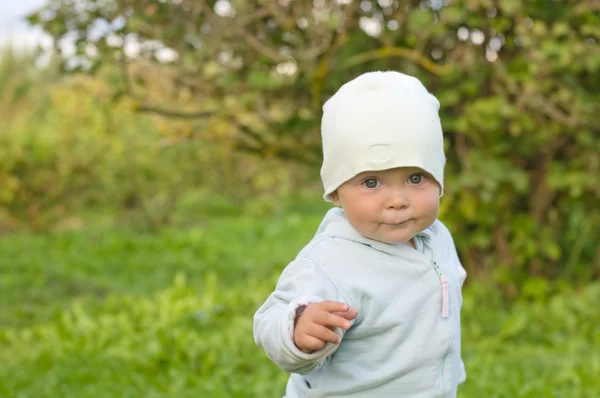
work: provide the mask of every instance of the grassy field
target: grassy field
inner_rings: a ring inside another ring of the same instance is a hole
[[[0,397],[145,397],[281,397],[288,376],[270,363],[254,343],[252,335],[252,315],[274,286],[279,272],[312,235],[321,216],[291,214],[272,219],[236,218],[215,220],[201,227],[183,230],[165,230],[154,234],[101,230],[45,235],[13,235],[0,239]],[[600,397],[600,310],[600,285],[594,284],[530,303],[523,301],[506,304],[484,284],[471,281],[465,286],[463,320],[463,341],[468,380],[459,390],[459,397]]]

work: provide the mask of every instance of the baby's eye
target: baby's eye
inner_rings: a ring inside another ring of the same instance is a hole
[[[423,181],[424,177],[422,174],[414,174],[409,177],[409,179],[410,183],[415,184],[419,184]]]
[[[379,187],[380,183],[377,179],[371,178],[367,179],[363,182],[363,184],[364,186],[371,189]]]

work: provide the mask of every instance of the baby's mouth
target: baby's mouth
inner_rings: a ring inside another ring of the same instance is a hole
[[[411,222],[412,220],[413,219],[408,219],[408,220],[393,222],[384,222],[383,224],[390,226],[403,226]]]

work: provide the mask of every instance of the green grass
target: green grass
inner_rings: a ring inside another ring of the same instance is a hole
[[[287,375],[274,366],[254,344],[252,333],[252,315],[272,289],[281,269],[312,236],[321,216],[295,214],[267,220],[244,217],[215,220],[201,228],[147,234],[124,231],[86,231],[38,236],[14,235],[0,239],[0,397],[6,397],[282,397]],[[470,282],[465,288],[463,319],[463,350],[469,378],[459,391],[460,397],[598,397],[600,393],[600,339],[599,284],[572,290],[533,303],[517,302],[504,305],[498,295],[481,283]]]

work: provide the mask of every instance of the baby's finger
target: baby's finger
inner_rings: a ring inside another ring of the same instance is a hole
[[[346,304],[341,302],[326,300],[318,303],[316,303],[316,308],[319,310],[329,312],[343,312],[347,311],[350,307]]]
[[[330,342],[336,344],[340,344],[341,340],[340,336],[331,330],[326,327],[317,324],[313,324],[307,334],[317,339],[321,340],[325,342]]]
[[[313,318],[313,322],[316,324],[328,327],[339,327],[344,329],[348,329],[351,325],[348,320],[331,312],[322,311],[318,311]]]
[[[352,320],[357,317],[358,311],[358,310],[354,308],[350,308],[348,311],[342,312],[334,312],[333,314],[344,318],[348,320]]]
[[[319,339],[309,335],[303,335],[302,337],[295,340],[296,346],[300,349],[307,352],[314,351],[322,349],[325,345],[325,341]]]

